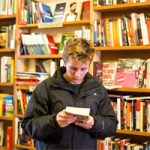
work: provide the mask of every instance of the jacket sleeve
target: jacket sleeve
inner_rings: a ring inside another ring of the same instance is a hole
[[[60,129],[56,121],[56,114],[54,114],[50,115],[50,107],[48,103],[48,97],[47,90],[45,82],[43,82],[37,86],[32,95],[27,107],[23,120],[21,126],[25,133],[33,138],[37,140],[43,140],[46,138],[51,136],[52,135],[56,135],[58,131],[60,134],[61,132],[61,127]]]
[[[95,122],[93,127],[89,132],[97,138],[103,137],[103,138],[114,135],[116,131],[117,127],[118,121],[116,117],[116,115],[112,107],[110,98],[109,97],[107,93],[107,92],[103,86],[101,91],[103,91],[100,95],[100,99],[96,115],[93,116]]]

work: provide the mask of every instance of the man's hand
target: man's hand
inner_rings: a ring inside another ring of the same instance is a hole
[[[83,119],[77,118],[75,122],[75,125],[78,126],[79,126],[85,129],[91,129],[93,127],[94,123],[94,118],[91,116],[90,115],[87,119]]]
[[[75,122],[77,118],[76,116],[69,114],[66,112],[65,113],[65,109],[63,110],[57,114],[56,119],[56,120],[58,123],[58,125],[62,128],[66,127],[66,126],[70,125],[70,124]]]

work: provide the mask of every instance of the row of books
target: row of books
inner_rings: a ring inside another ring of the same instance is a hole
[[[138,143],[134,143],[130,140],[132,139],[126,138],[110,137],[103,139],[97,141],[97,150],[148,150],[150,147],[150,141],[145,141],[145,142],[141,144]]]
[[[121,95],[109,94],[110,100],[111,98],[112,105],[117,116],[118,121],[119,121],[118,125],[118,129],[132,130],[144,132],[150,132],[150,96],[145,96],[137,97],[130,95]]]
[[[16,4],[17,0],[1,0],[0,3],[0,15],[12,15],[16,14]]]
[[[10,128],[9,125],[5,130],[4,123],[5,122],[0,121],[0,147],[4,146],[4,139],[6,135],[7,137],[7,144],[6,142],[7,146],[6,144],[7,150],[12,150],[12,143],[13,145],[12,140],[13,137],[12,136],[13,131],[11,126]]]
[[[133,3],[147,2],[149,2],[149,0],[94,0],[93,3],[94,6],[102,6],[113,5],[120,4]]]
[[[13,112],[14,106],[14,100],[13,95],[5,94],[0,93],[0,116],[13,116],[14,110]]]
[[[42,55],[46,54],[44,55],[53,54],[58,54],[58,49],[54,40],[52,36],[47,34],[42,33],[38,34],[31,32],[33,33],[24,34],[23,32],[21,35],[21,42],[22,40],[20,47],[20,54],[23,55]]]
[[[146,14],[142,13],[136,14],[138,13],[132,13],[129,15],[123,15],[122,17],[116,18],[102,18],[101,16],[100,20],[95,19],[94,22],[94,44],[97,46],[106,46],[110,47],[119,46],[127,46],[146,45],[150,45],[150,19]]]
[[[0,82],[3,83],[14,83],[14,61],[13,57],[7,56],[2,56],[0,61],[1,63],[1,70],[0,74],[1,78]]]
[[[58,46],[55,41],[53,37],[53,36],[43,33],[37,34],[39,33],[22,33],[21,36],[20,51],[20,55],[43,55],[56,54],[60,53],[60,55],[63,51],[64,46],[67,40],[72,37],[83,38],[90,40],[90,29],[86,28],[83,26],[81,30],[76,30],[72,33],[63,33],[61,37],[60,45]]]
[[[15,123],[15,144],[25,145],[26,146],[30,146],[34,147],[35,145],[34,140],[30,137],[26,135],[21,127],[21,122],[23,121],[19,118],[16,118]]]
[[[29,102],[32,92],[31,92],[27,90],[22,90],[18,89],[17,92],[17,113],[20,114],[24,114],[25,110],[26,110],[28,102]]]
[[[11,25],[7,26],[0,26],[0,48],[9,48],[14,49],[15,47],[15,35],[16,25]]]
[[[19,0],[19,9],[21,12],[19,15],[19,24],[23,24],[42,23],[54,23],[68,21],[74,21],[82,19],[82,20],[89,19],[90,17],[90,2],[86,0],[87,1],[83,0],[69,1],[64,0],[57,2],[49,2],[45,3],[41,2],[36,2],[29,0]],[[56,24],[55,24],[56,26],[58,25]]]
[[[145,60],[138,58],[118,58],[118,60],[117,61],[101,62],[94,62],[93,65],[93,74],[99,82],[101,82],[105,87],[109,89],[114,88],[120,87],[135,88],[150,88],[150,71],[149,73],[150,65],[150,59]]]

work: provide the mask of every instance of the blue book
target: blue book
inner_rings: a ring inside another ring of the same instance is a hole
[[[53,20],[52,12],[51,11],[51,7],[48,5],[43,3],[39,3],[41,15],[42,15],[42,21],[45,22],[52,22]]]

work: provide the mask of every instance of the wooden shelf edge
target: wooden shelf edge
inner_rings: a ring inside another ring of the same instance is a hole
[[[149,50],[150,52],[150,45],[146,45],[148,46],[126,46],[118,47],[120,46],[116,47],[95,47],[94,46],[95,50],[100,51],[113,51],[111,50],[116,51],[120,51],[131,50],[129,51],[134,50],[132,51],[137,50]]]
[[[5,53],[10,52],[15,52],[15,49],[5,48],[0,48],[0,53],[4,53],[7,52]]]
[[[106,89],[109,91],[113,91],[126,92],[132,92],[145,93],[150,93],[150,89],[148,88],[118,88],[114,89]]]
[[[24,114],[18,114],[18,112],[15,116],[15,117],[22,118],[24,117]]]
[[[16,15],[0,15],[0,20],[3,19],[15,19],[16,17]]]
[[[9,121],[13,121],[14,117],[15,116],[0,116],[0,120],[4,120],[7,121],[5,120]]]
[[[12,86],[13,88],[14,84],[12,83],[0,83],[0,86],[10,86],[11,87]]]
[[[36,150],[36,148],[32,146],[21,145],[19,144],[15,144],[15,148],[28,149],[32,150]]]
[[[84,20],[80,21],[75,21],[67,22],[63,22],[63,26],[74,25],[79,25],[86,24],[90,24],[90,20]],[[18,25],[19,28],[38,28],[38,24],[26,24],[24,25]],[[53,26],[52,30],[54,28]],[[46,24],[46,23],[45,22],[45,24]]]
[[[141,8],[146,8],[150,7],[150,2],[138,2],[140,3],[135,3],[121,4],[114,5],[104,6],[94,6],[93,9],[95,11],[99,11],[103,12],[107,11],[107,12],[111,11],[115,12],[113,11],[127,10],[131,10]]]
[[[40,59],[44,58],[42,59],[48,58],[52,58],[50,59],[55,58],[62,58],[62,55],[60,54],[52,54],[48,55],[19,55],[15,57],[22,59],[20,58],[24,59],[22,58],[27,59],[29,59],[34,58],[36,59]]]
[[[132,131],[130,130],[117,130],[117,132],[115,133],[120,134],[127,134],[132,135],[143,136],[150,137],[150,133],[148,132]]]

